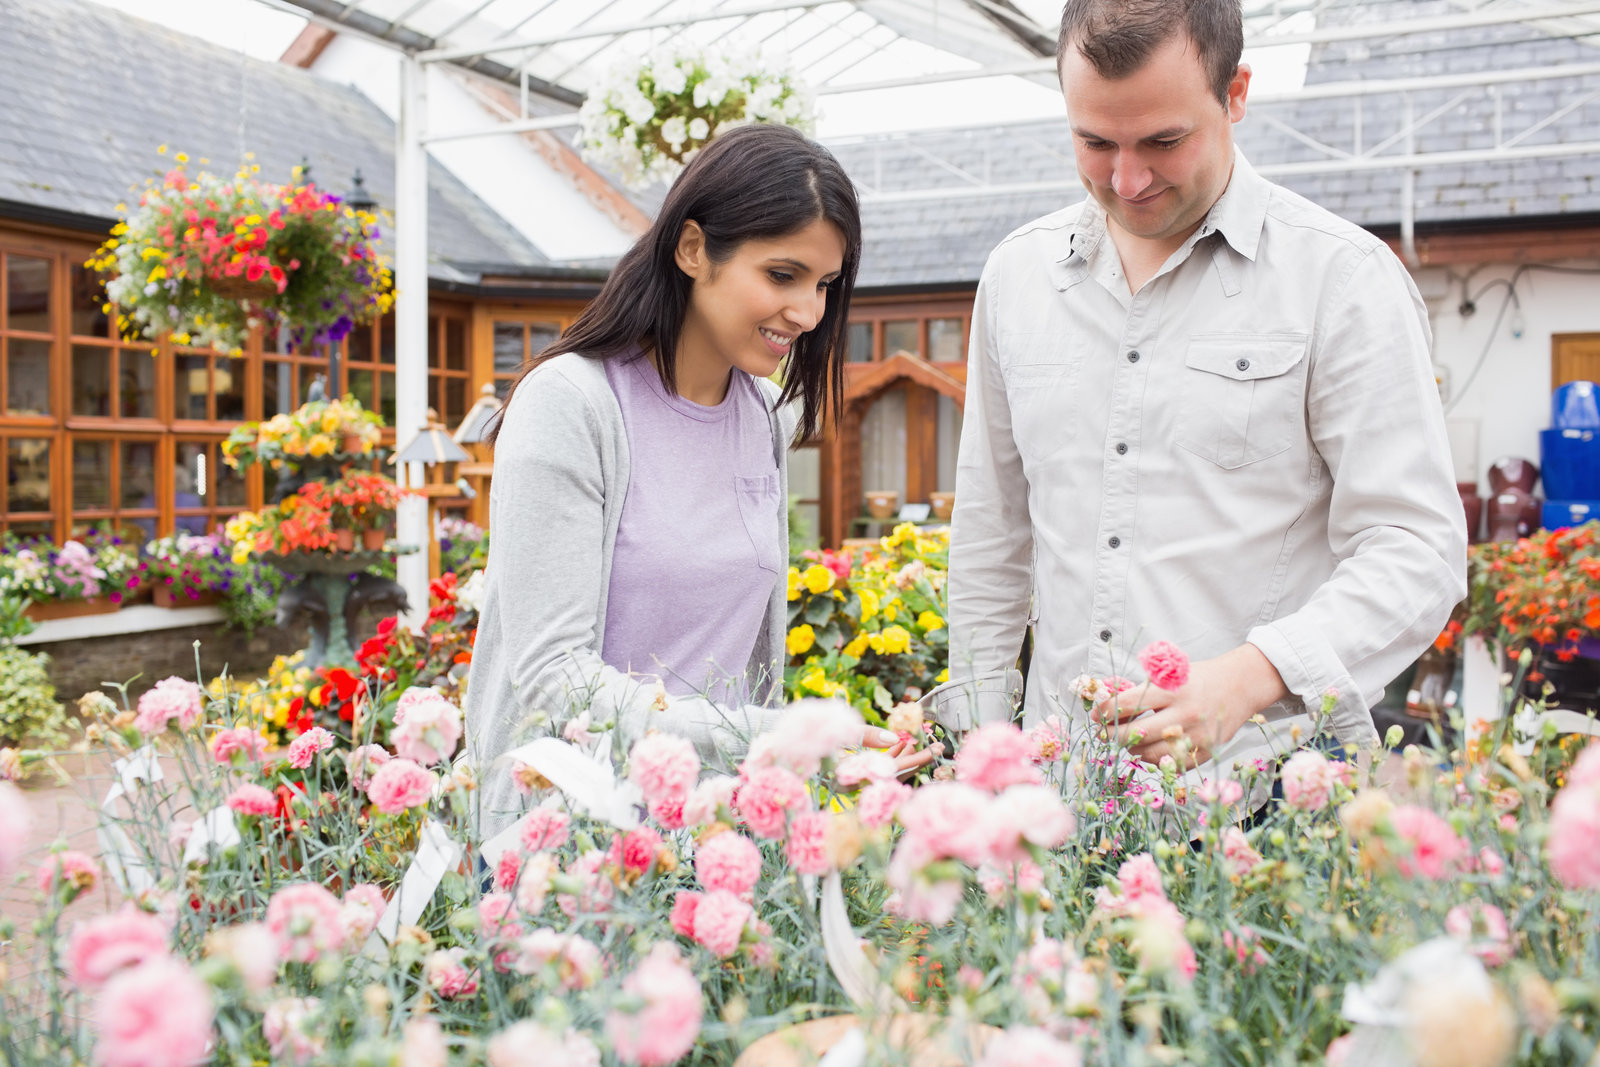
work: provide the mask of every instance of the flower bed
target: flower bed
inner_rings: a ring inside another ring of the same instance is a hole
[[[93,739],[136,761],[149,745],[169,756],[166,779],[138,782],[104,817],[127,836],[131,903],[58,932],[56,965],[0,993],[0,1044],[12,1064],[252,1063],[725,1064],[761,1035],[815,1016],[899,1017],[864,1034],[869,1048],[907,1031],[942,1032],[951,1061],[991,1066],[1380,1063],[1386,1044],[1420,1067],[1591,1063],[1600,1019],[1600,931],[1592,920],[1600,874],[1600,744],[1559,762],[1544,747],[1522,756],[1489,736],[1463,755],[1406,750],[1402,782],[1386,790],[1349,763],[1306,749],[1282,766],[1282,797],[1246,822],[1243,802],[1271,767],[1186,787],[1172,767],[1138,770],[1118,751],[1048,722],[1028,732],[1000,724],[973,731],[927,786],[904,786],[885,757],[848,751],[862,721],[843,701],[797,702],[730,775],[705,768],[686,741],[655,733],[635,745],[619,781],[558,740],[519,750],[515,775],[533,806],[494,846],[478,851],[476,770],[455,756],[463,724],[452,702],[397,672],[417,650],[391,634],[371,650],[395,694],[387,732],[361,708],[332,729],[315,724],[274,750],[232,697],[207,701],[198,686],[171,678],[126,710],[100,700]],[[65,903],[106,874],[89,856],[63,851],[35,874],[49,929]],[[0,877],[15,860],[15,837],[28,815],[19,794],[0,784]],[[193,808],[172,816],[180,781]],[[420,877],[417,856],[442,878]]]
[[[96,530],[56,546],[46,541],[24,541],[8,533],[0,537],[0,596],[18,596],[39,606],[101,601],[112,611],[140,587],[138,548],[118,534]]]

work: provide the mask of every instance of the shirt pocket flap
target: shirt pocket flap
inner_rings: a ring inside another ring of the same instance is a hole
[[[1189,343],[1186,355],[1186,367],[1215,374],[1237,381],[1248,381],[1277,377],[1287,372],[1304,358],[1308,345],[1306,336],[1299,334],[1278,334],[1274,335],[1229,335],[1193,338]]]

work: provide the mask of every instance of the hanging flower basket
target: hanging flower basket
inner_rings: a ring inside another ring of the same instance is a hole
[[[815,121],[812,98],[783,61],[751,52],[708,52],[696,51],[660,52],[616,67],[590,91],[580,112],[583,157],[616,170],[628,186],[639,189],[656,181],[669,182],[720,129],[753,123],[787,124],[809,134]]]
[[[286,326],[298,350],[343,338],[355,324],[383,314],[393,303],[392,276],[376,246],[379,235],[376,216],[345,207],[339,198],[298,179],[282,186],[259,180],[252,164],[228,180],[203,171],[191,177],[180,153],[175,167],[148,183],[136,207],[119,222],[88,265],[108,277],[106,288],[123,336],[155,339],[168,332],[180,343],[240,352],[253,325]]]

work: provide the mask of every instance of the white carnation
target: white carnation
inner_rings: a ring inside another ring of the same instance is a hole
[[[688,125],[683,116],[673,116],[665,121],[661,127],[661,136],[667,143],[675,149],[680,148],[689,136]]]

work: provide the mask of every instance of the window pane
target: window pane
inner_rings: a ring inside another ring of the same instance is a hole
[[[110,440],[81,440],[73,442],[72,461],[73,509],[109,509],[111,505],[111,475],[112,449]]]
[[[175,401],[174,416],[178,419],[204,419],[208,418],[207,399],[210,387],[207,357],[190,355],[176,355],[175,360],[174,389]]]
[[[370,370],[360,370],[352,368],[347,373],[349,393],[367,409],[372,411],[373,405],[373,385],[375,372]]]
[[[379,361],[391,365],[395,362],[396,352],[395,317],[391,314],[383,317],[379,325],[380,342],[379,349]]]
[[[50,439],[20,438],[9,438],[6,443],[7,510],[13,512],[50,511]]]
[[[506,401],[509,397],[515,380],[509,377],[498,377],[494,383],[496,397],[502,401]]]
[[[443,419],[442,386],[442,381],[439,377],[430,375],[427,390],[427,405],[436,419]]]
[[[218,449],[212,448],[208,456],[210,478],[213,480],[212,495],[208,502],[213,506],[238,509],[244,508],[248,503],[246,482],[244,473],[221,463]]]
[[[870,362],[873,358],[873,324],[869,322],[855,322],[848,325],[846,358],[848,362]]]
[[[179,510],[203,507],[205,502],[200,493],[202,479],[208,474],[205,443],[179,441],[177,445],[177,459],[174,474],[174,505]],[[206,528],[203,523],[197,527],[179,522],[179,528],[204,533]]]
[[[51,346],[49,342],[11,338],[7,343],[8,352],[6,398],[6,413],[13,415],[38,415],[50,413],[49,392],[49,370]]]
[[[244,359],[233,359],[217,358],[215,362],[213,385],[215,393],[215,418],[224,421],[243,421],[245,417],[245,381],[246,365]]]
[[[917,356],[919,350],[918,337],[918,322],[913,320],[886,322],[884,326],[884,338],[885,360],[902,352]]]
[[[928,359],[937,362],[959,362],[965,359],[965,349],[963,343],[964,324],[962,319],[956,318],[930,319],[928,323],[929,349]]]
[[[5,324],[9,329],[49,332],[50,260],[42,258],[10,254],[6,258],[7,294],[6,298],[7,312]]]
[[[466,407],[466,380],[461,378],[449,378],[444,383],[444,405],[441,413],[447,429],[453,431],[465,419]]]
[[[372,339],[373,327],[369,324],[355,326],[347,337],[347,350],[346,357],[348,361],[357,363],[372,362]]]
[[[263,364],[263,418],[269,418],[275,415],[293,410],[294,390],[294,366],[286,361],[265,360]]]
[[[8,523],[6,527],[8,531],[25,541],[38,540],[48,540],[54,537],[52,522],[46,520],[40,521],[17,523]]]
[[[561,330],[559,323],[542,322],[528,323],[528,345],[527,354],[530,358],[557,341],[560,336]]]
[[[467,368],[467,360],[465,330],[465,323],[461,320],[452,318],[445,321],[445,366],[450,369],[463,370]]]
[[[441,365],[440,338],[440,332],[439,319],[435,316],[429,316],[427,337],[428,341],[427,364],[430,368],[437,368]]]
[[[102,282],[97,272],[76,263],[72,269],[71,330],[74,335],[108,338],[110,334],[110,321],[103,309],[107,299]]]
[[[123,348],[119,353],[120,403],[120,415],[124,418],[155,418],[156,358],[153,352]]]
[[[110,374],[111,350],[104,348],[74,345],[72,351],[71,411],[74,415],[93,416],[111,416],[111,385]]]
[[[380,392],[377,408],[386,425],[393,426],[395,422],[396,410],[395,377],[393,371],[378,371],[377,376],[377,386]]]
[[[120,506],[124,508],[150,509],[156,507],[155,482],[157,444],[152,441],[125,441],[120,444],[121,459],[120,482]]]
[[[523,345],[525,329],[521,323],[510,323],[496,322],[494,326],[494,340],[493,344],[494,370],[496,374],[513,374],[521,367],[525,356]]]
[[[937,490],[944,492],[953,492],[955,488],[958,449],[963,423],[963,409],[949,397],[941,395],[938,400],[937,417]]]

